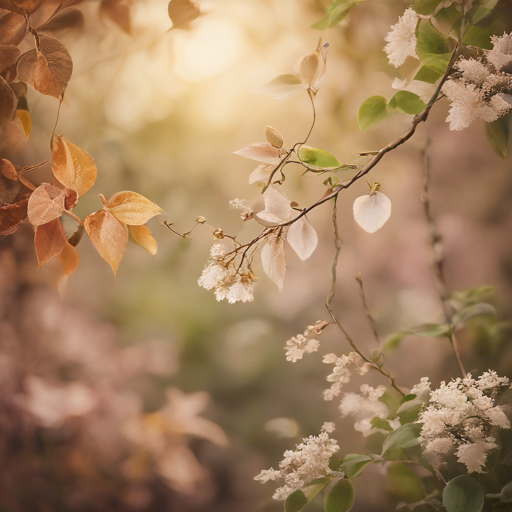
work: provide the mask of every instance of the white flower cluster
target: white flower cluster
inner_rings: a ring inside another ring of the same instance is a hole
[[[423,423],[420,440],[424,448],[424,453],[434,467],[439,467],[443,456],[452,453],[456,454],[458,461],[466,465],[468,472],[483,472],[489,451],[498,447],[494,433],[496,428],[510,429],[510,423],[501,406],[494,403],[499,393],[510,386],[509,379],[505,377],[498,377],[494,371],[487,371],[476,380],[469,374],[465,379],[456,379],[448,383],[442,382],[438,390],[432,391],[428,405],[418,418]],[[414,387],[412,391],[427,390],[428,379],[423,379],[420,388]]]
[[[388,44],[384,47],[390,63],[396,67],[401,66],[409,56],[417,58],[416,49],[417,40],[416,33],[416,29],[419,18],[418,14],[411,8],[408,8],[399,19],[399,22],[391,27],[392,30],[388,33],[385,39]]]
[[[216,298],[219,301],[226,299],[230,303],[234,303],[239,301],[244,302],[253,301],[253,288],[252,283],[257,279],[250,270],[246,272],[239,273],[227,263],[225,262],[226,250],[224,246],[220,244],[214,244],[211,249],[207,265],[198,280],[198,284],[207,290],[214,289]]]
[[[323,363],[335,365],[331,374],[327,376],[327,381],[332,383],[331,388],[324,391],[324,400],[332,400],[340,394],[342,386],[350,382],[351,374],[351,370],[350,366],[352,366],[359,375],[365,375],[371,366],[369,363],[365,363],[360,355],[355,352],[352,352],[347,355],[343,355],[340,357],[333,353],[328,354],[324,356]]]
[[[486,52],[487,64],[479,60],[471,59],[462,59],[454,66],[459,73],[458,77],[448,80],[443,86],[442,91],[451,102],[451,107],[447,120],[450,124],[450,130],[460,130],[465,128],[477,118],[491,123],[512,109],[512,75],[501,69],[512,62],[512,35],[505,34],[501,37],[493,37],[492,41],[494,45],[493,49]]]
[[[297,446],[295,451],[287,450],[284,454],[284,458],[279,465],[279,470],[270,469],[263,471],[254,478],[262,483],[280,479],[284,480],[284,485],[276,490],[273,496],[275,500],[284,501],[292,493],[307,486],[314,480],[328,475],[335,474],[329,467],[329,458],[339,450],[338,442],[328,436],[334,431],[334,423],[324,423],[319,436],[311,436],[304,438],[302,443]],[[336,472],[336,476],[342,476],[340,473]]]
[[[318,350],[320,344],[313,336],[318,335],[327,327],[328,323],[324,321],[317,321],[315,325],[308,325],[303,334],[298,334],[287,341],[285,345],[286,355],[286,360],[293,362],[302,359],[304,354],[315,352]]]
[[[349,416],[353,416],[356,420],[354,426],[355,430],[361,432],[365,438],[372,433],[373,427],[371,424],[371,420],[376,417],[381,418],[385,418],[389,415],[389,411],[387,407],[380,399],[386,391],[385,386],[379,386],[375,389],[365,384],[360,387],[361,394],[351,393],[345,393],[339,407],[342,417]],[[399,426],[399,422],[395,422],[397,425],[391,424],[395,428]]]

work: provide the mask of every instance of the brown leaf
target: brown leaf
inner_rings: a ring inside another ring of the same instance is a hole
[[[18,180],[18,175],[12,163],[7,160],[3,159],[0,162],[0,203],[5,204],[11,203],[16,197],[20,189],[20,183]]]
[[[49,223],[51,221],[60,217],[64,208],[65,195],[64,191],[44,182],[31,195],[28,206],[28,218],[33,225],[37,226]]]
[[[36,11],[40,6],[42,2],[42,0],[12,0],[13,3],[21,9],[28,14],[30,14]]]
[[[4,79],[0,75],[0,128],[5,129],[6,127],[13,119],[18,101],[14,93],[11,88]]]
[[[110,212],[121,222],[128,225],[137,226],[144,224],[151,218],[156,215],[163,213],[161,208],[143,196],[137,193],[129,191],[115,193],[109,200],[106,205]]]
[[[57,14],[45,27],[45,31],[46,30],[53,32],[65,29],[79,29],[83,27],[84,23],[84,18],[82,13],[79,9],[71,8]]]
[[[94,160],[89,154],[60,135],[53,138],[52,159],[52,171],[56,179],[66,187],[77,192],[78,196],[82,196],[94,185],[97,175],[97,169]]]
[[[72,73],[73,64],[70,56],[65,47],[54,37],[48,34],[39,34],[39,52],[36,48],[24,54],[19,60],[17,70],[19,79],[29,84],[42,94],[49,95],[60,99],[63,95]]]
[[[129,234],[131,240],[139,245],[153,255],[156,255],[158,248],[157,243],[151,233],[150,229],[144,225],[138,226],[128,226]]]
[[[27,24],[25,18],[19,14],[2,8],[0,8],[0,44],[9,45],[18,45],[23,39],[27,31]]]
[[[27,141],[23,126],[19,118],[16,115],[13,120],[5,127],[3,131],[0,128],[0,153],[3,157],[10,158],[16,155],[23,147],[27,142]]]
[[[177,28],[187,29],[192,21],[200,16],[200,8],[198,4],[190,0],[170,0],[168,7],[168,14],[173,24],[172,28],[176,29]]]
[[[84,226],[91,240],[103,259],[109,263],[115,275],[117,274],[117,269],[125,251],[128,239],[128,231],[127,226],[122,223],[113,216],[109,211],[103,209],[86,217],[84,222]]]
[[[15,203],[0,207],[0,236],[6,236],[14,233],[23,220],[27,217],[27,213],[28,197]]]
[[[65,208],[69,210],[73,209],[75,207],[78,202],[79,197],[76,191],[69,189],[66,188],[65,191],[66,191]]]
[[[10,180],[15,181],[18,179],[18,174],[14,166],[10,161],[5,159],[1,159],[0,162],[0,171],[4,177]]]
[[[17,63],[18,58],[20,57],[21,53],[17,46],[13,45],[5,45],[1,44],[0,47],[0,73],[13,66]]]
[[[99,9],[100,15],[108,18],[120,27],[124,31],[129,34],[132,34],[131,25],[131,16],[132,0],[101,0]]]
[[[34,241],[37,259],[40,267],[46,263],[50,258],[58,254],[63,249],[67,242],[66,236],[59,218],[57,218],[48,223],[36,226],[36,228]]]
[[[66,275],[70,275],[72,273],[78,268],[80,261],[78,250],[74,246],[67,242],[66,243],[60,252],[56,255],[63,268]]]

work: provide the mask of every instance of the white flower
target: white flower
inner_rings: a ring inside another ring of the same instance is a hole
[[[453,440],[449,438],[439,437],[441,438],[436,438],[429,442],[425,447],[424,454],[431,464],[437,469],[440,467],[442,461],[442,457],[450,453],[454,448]]]
[[[233,284],[227,289],[225,298],[232,304],[239,301],[244,303],[250,301],[254,300],[252,282],[249,280],[244,280],[242,276],[238,275],[234,284]]]
[[[462,72],[463,78],[468,81],[474,83],[478,85],[482,85],[489,76],[490,72],[484,64],[474,59],[462,59],[457,62],[455,66],[458,70]]]
[[[332,373],[327,376],[326,380],[332,383],[330,389],[324,391],[324,399],[329,401],[340,394],[343,385],[350,382],[351,374],[350,366],[353,366],[360,375],[364,375],[368,370],[370,365],[364,362],[360,355],[355,352],[352,352],[347,355],[343,355],[339,357],[334,354],[327,354],[323,359],[323,363],[328,364],[335,364]]]
[[[201,275],[198,280],[198,284],[205,289],[209,290],[216,287],[226,278],[228,274],[226,269],[220,265],[216,263],[211,263],[204,269]]]
[[[498,71],[505,66],[512,63],[512,34],[508,34],[504,33],[502,37],[492,36],[491,39],[494,48],[486,52],[487,60],[493,64],[493,65]]]
[[[472,444],[466,444],[460,445],[457,451],[457,460],[462,463],[464,463],[467,467],[468,472],[477,472],[482,473],[487,459],[488,452],[493,449],[498,448],[498,446],[492,438],[489,440],[484,440],[478,441]]]
[[[420,383],[415,385],[411,390],[410,393],[416,395],[420,400],[425,401],[429,399],[431,391],[431,386],[428,377],[424,377],[420,379]]]
[[[272,469],[263,471],[254,479],[264,483],[270,480],[283,479],[285,484],[276,490],[273,496],[274,499],[284,501],[292,493],[306,486],[316,479],[324,477],[333,473],[329,467],[329,458],[340,449],[337,442],[328,436],[334,429],[334,423],[324,423],[320,435],[304,438],[302,443],[297,446],[295,451],[287,450],[284,454],[284,458],[279,465],[279,470]]]
[[[303,358],[304,353],[309,353],[316,352],[319,347],[319,342],[311,336],[320,334],[326,326],[327,328],[328,323],[323,321],[317,321],[315,325],[308,325],[303,334],[299,334],[293,337],[285,343],[286,357],[287,361],[295,362]]]
[[[416,49],[417,40],[416,35],[416,28],[419,18],[418,14],[410,7],[404,13],[404,15],[399,18],[399,22],[391,27],[392,30],[388,33],[385,39],[388,43],[385,48],[390,63],[396,67],[401,66],[405,61],[407,57],[411,56],[417,58]]]

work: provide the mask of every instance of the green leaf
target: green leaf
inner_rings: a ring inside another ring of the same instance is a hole
[[[447,324],[423,324],[408,330],[408,334],[425,337],[443,337],[449,334],[451,330],[450,326]]]
[[[393,429],[390,424],[389,421],[383,418],[378,417],[374,417],[371,421],[371,426],[374,428],[387,431],[389,432],[393,431]]]
[[[330,153],[322,149],[303,145],[299,147],[298,156],[302,162],[322,169],[337,168],[342,164]]]
[[[445,21],[451,24],[455,23],[456,21],[460,20],[461,16],[461,12],[457,8],[457,7],[454,3],[448,7],[441,9],[437,12],[435,18],[440,21]]]
[[[285,512],[298,512],[304,508],[308,504],[308,500],[302,490],[297,490],[288,496],[285,502],[284,507]]]
[[[446,54],[432,55],[434,54],[426,55],[422,61],[425,66],[442,75],[446,70],[452,56],[451,53],[444,53]]]
[[[495,34],[495,27],[493,26],[483,28],[479,27],[473,25],[468,28],[464,35],[464,44],[473,46],[484,49],[492,49],[491,36]]]
[[[389,466],[387,473],[389,481],[390,482],[391,492],[402,499],[410,502],[422,500],[426,495],[425,489],[420,479],[412,469],[403,463],[395,463]]]
[[[363,131],[373,127],[378,124],[388,116],[387,107],[387,100],[382,96],[372,96],[363,102],[358,112],[358,122],[360,130]]]
[[[440,4],[442,0],[415,0],[412,7],[418,14],[423,15],[427,15],[432,14],[438,5]]]
[[[495,309],[492,305],[485,303],[478,303],[472,305],[465,308],[456,315],[454,317],[452,322],[455,330],[463,328],[466,322],[471,319],[478,316],[486,316],[491,317],[494,319],[498,316]]]
[[[448,53],[450,50],[444,37],[428,20],[421,19],[416,30],[417,41],[416,48],[417,55],[422,63],[427,59],[435,55],[440,55]]]
[[[485,125],[485,133],[492,149],[503,159],[506,157],[507,153],[509,137],[509,128],[511,116],[510,115],[502,116],[495,121],[490,123],[486,122]]]
[[[479,482],[472,478],[466,475],[461,475],[449,481],[443,492],[443,504],[448,512],[481,512],[484,504],[484,495],[483,490]]]
[[[399,91],[390,99],[389,106],[393,108],[400,108],[404,112],[411,115],[418,114],[424,111],[427,105],[420,99],[418,95],[407,91]]]
[[[497,4],[499,0],[482,0],[479,4],[474,11],[471,17],[471,20],[474,25],[489,15]]]
[[[386,341],[383,346],[383,351],[393,351],[397,349],[400,343],[405,336],[407,336],[408,332],[406,331],[401,331],[391,335]]]
[[[419,70],[414,77],[414,81],[415,80],[421,81],[433,84],[441,78],[442,74],[426,66],[422,66]]]
[[[343,460],[341,468],[344,472],[347,478],[351,479],[356,477],[360,475],[368,464],[374,460],[367,455],[353,454],[347,454]]]
[[[340,479],[328,487],[325,497],[324,506],[324,512],[348,512],[351,508],[354,502],[354,490],[351,482],[347,479]]]
[[[423,425],[419,423],[409,423],[400,427],[392,433],[390,433],[384,442],[382,450],[382,457],[388,460],[396,460],[396,458],[400,458],[401,453],[398,453],[404,449],[413,447],[419,444],[419,436]]]
[[[490,499],[498,499],[500,504],[505,504],[512,503],[512,482],[510,482],[504,486],[499,494],[487,494],[486,497]]]
[[[347,1],[333,0],[327,14],[325,18],[324,18],[312,25],[312,28],[319,30],[326,30],[332,28],[338,24],[347,16],[350,11],[358,2],[354,1]]]
[[[490,285],[482,285],[484,286],[472,287],[463,291],[455,291],[451,293],[451,298],[455,299],[456,301],[463,302],[467,304],[474,304],[481,301],[482,298],[495,293],[495,287]]]
[[[366,453],[376,454],[380,454],[382,451],[382,447],[387,435],[382,432],[378,431],[369,435],[366,439],[366,441],[362,451]]]
[[[401,424],[404,425],[416,421],[417,419],[423,403],[420,399],[416,398],[405,402],[398,408],[397,413],[400,419]]]

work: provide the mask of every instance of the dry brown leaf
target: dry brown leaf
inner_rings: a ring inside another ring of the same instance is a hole
[[[145,249],[154,256],[157,252],[158,248],[157,243],[151,233],[150,229],[144,225],[139,226],[128,226],[129,234],[131,240]]]
[[[5,159],[1,159],[0,162],[0,171],[2,175],[6,178],[10,180],[16,181],[18,178],[18,174],[14,166],[10,161]]]
[[[100,15],[107,17],[116,24],[124,31],[129,34],[132,34],[131,25],[131,18],[132,0],[101,0],[99,8]]]
[[[58,254],[64,247],[67,241],[60,219],[57,218],[48,223],[40,225],[36,227],[34,243],[39,266],[43,265],[52,257]]]
[[[13,45],[3,45],[3,43],[0,47],[0,72],[4,72],[8,68],[12,67],[16,64],[19,57],[20,57],[21,53],[17,46]]]
[[[6,127],[13,119],[18,101],[14,93],[11,88],[4,79],[0,75],[0,128],[5,129]]]
[[[23,126],[19,118],[16,115],[13,120],[5,127],[3,131],[0,128],[0,154],[4,157],[11,158],[19,152],[27,142],[27,141]]]
[[[20,189],[20,183],[18,180],[18,175],[15,168],[11,162],[3,158],[0,162],[0,203],[5,204],[11,203],[16,197]]]
[[[23,54],[18,63],[17,70],[19,79],[29,84],[42,94],[49,95],[60,99],[63,95],[72,73],[73,65],[71,58],[65,47],[54,37],[48,34],[39,34],[39,40],[40,44],[39,51],[35,49]]]
[[[2,8],[0,8],[0,44],[9,45],[18,45],[23,39],[27,31],[27,24],[25,18],[19,14]]]
[[[172,28],[176,29],[177,28],[187,29],[192,21],[200,16],[200,8],[198,4],[190,0],[171,0],[168,5],[168,14],[173,24]]]
[[[36,11],[40,6],[42,2],[42,0],[12,0],[13,3],[21,9],[28,14],[30,14]]]
[[[282,147],[284,142],[282,136],[279,131],[274,128],[270,126],[265,126],[264,130],[266,139],[272,146],[276,148],[280,148]]]
[[[115,275],[117,274],[117,269],[125,251],[128,239],[128,231],[127,226],[122,223],[113,216],[109,211],[103,209],[86,217],[84,222],[84,226],[91,240],[103,259],[109,263]]]
[[[52,171],[56,179],[66,187],[76,191],[79,197],[83,195],[94,185],[97,175],[97,169],[93,158],[89,154],[60,135],[53,138],[52,157]]]
[[[27,141],[28,140],[30,136],[32,127],[32,123],[31,116],[28,110],[21,109],[17,109],[16,111],[16,115],[20,121],[22,125]]]
[[[281,152],[279,148],[274,148],[271,144],[267,143],[256,143],[245,147],[233,153],[240,156],[273,165],[278,165],[280,161]]]
[[[23,220],[27,217],[28,198],[25,198],[15,203],[0,207],[0,236],[6,236],[14,233]]]
[[[280,291],[282,291],[286,272],[286,264],[284,250],[284,241],[281,237],[275,236],[269,236],[267,241],[261,251],[261,257],[264,270],[269,277],[273,280],[278,287]]]
[[[64,208],[65,196],[65,191],[46,183],[42,183],[31,195],[28,206],[28,217],[30,222],[36,226],[46,224],[60,217]]]
[[[79,197],[76,191],[69,189],[66,188],[65,191],[66,191],[65,208],[69,210],[73,209],[75,207],[78,202]]]
[[[57,14],[45,27],[45,31],[46,30],[53,32],[65,29],[79,29],[83,27],[84,23],[84,18],[82,13],[79,9],[71,8]]]
[[[156,215],[163,213],[161,208],[143,196],[137,193],[129,191],[123,191],[115,194],[110,198],[106,205],[110,212],[122,223],[133,226],[139,226],[146,223],[149,219]]]
[[[66,243],[60,252],[56,255],[63,268],[66,275],[70,275],[72,273],[78,268],[80,261],[78,250],[74,246],[67,242]]]

